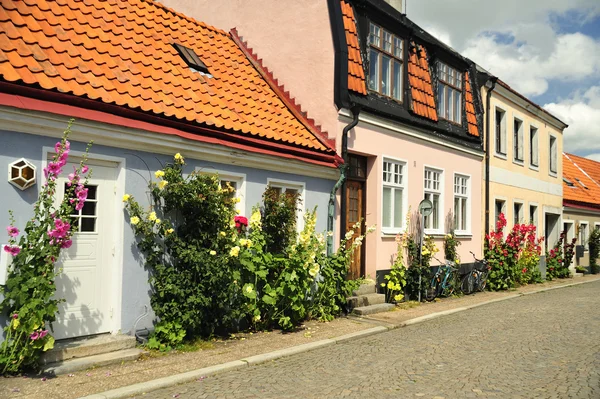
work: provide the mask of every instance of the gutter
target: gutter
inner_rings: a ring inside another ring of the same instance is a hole
[[[490,196],[490,122],[491,114],[490,116],[491,96],[496,84],[498,77],[491,77],[489,81],[491,81],[491,85],[486,94],[486,108],[485,112],[486,118],[485,145],[485,178],[485,235],[489,235],[490,225],[490,202],[489,204]]]
[[[353,117],[352,121],[343,128],[342,137],[342,145],[341,152],[344,163],[338,165],[340,172],[340,177],[331,191],[328,208],[328,216],[327,231],[333,231],[335,208],[335,196],[340,187],[345,188],[346,178],[346,174],[348,167],[348,132],[358,124],[359,120],[360,108],[355,106],[350,109],[351,110]],[[341,240],[345,233],[347,228],[345,214],[346,216],[347,198],[342,191],[341,202],[341,209],[340,213],[341,217],[340,240]],[[327,236],[327,255],[333,255],[333,236]]]

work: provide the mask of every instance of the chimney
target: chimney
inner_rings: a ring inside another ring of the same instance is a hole
[[[403,0],[385,0],[385,2],[389,4],[398,11],[398,12],[403,13],[403,9],[402,4]]]

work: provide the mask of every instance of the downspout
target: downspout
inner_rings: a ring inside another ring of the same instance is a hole
[[[348,168],[348,132],[358,124],[360,111],[359,107],[353,106],[351,110],[353,117],[352,121],[343,128],[342,137],[342,145],[341,152],[344,163],[339,165],[340,176],[333,189],[330,195],[328,210],[328,218],[327,231],[331,233],[334,229],[335,201],[335,197],[338,190],[345,185],[347,168]],[[344,216],[346,212],[346,196],[342,194],[341,199],[341,209],[340,213],[341,217],[341,222],[340,237],[342,237],[346,230],[346,221]],[[327,240],[327,255],[333,255],[333,237],[328,235]]]
[[[489,233],[490,227],[490,173],[490,118],[491,118],[490,111],[491,96],[496,84],[498,77],[491,77],[491,86],[488,90],[486,96],[486,123],[485,146],[485,231],[486,237]]]

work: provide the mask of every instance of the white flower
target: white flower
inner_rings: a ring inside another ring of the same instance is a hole
[[[354,236],[354,232],[355,231],[352,230],[348,231],[345,235],[345,240],[349,240]]]
[[[371,233],[375,231],[376,229],[376,225],[373,225],[367,228],[367,233]]]
[[[320,269],[319,265],[318,264],[314,264],[309,270],[309,274],[313,277],[315,277],[318,273]]]

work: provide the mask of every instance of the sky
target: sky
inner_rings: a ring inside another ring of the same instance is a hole
[[[433,35],[483,67],[521,93],[550,112],[570,126],[564,131],[564,151],[600,161],[600,0],[406,0],[406,11],[409,18]]]

